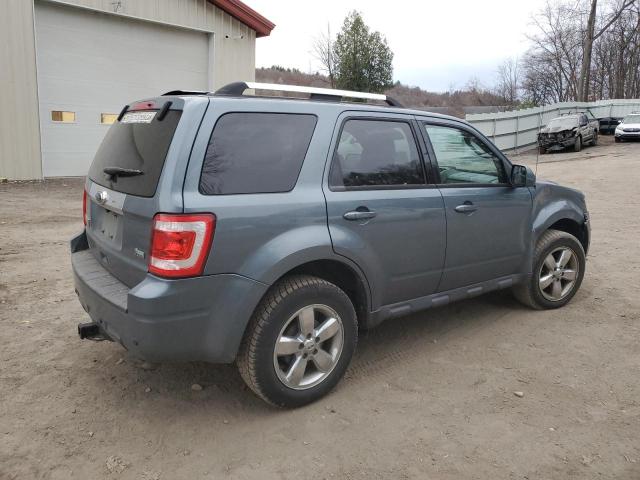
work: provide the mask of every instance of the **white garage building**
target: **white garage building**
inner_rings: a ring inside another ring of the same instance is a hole
[[[157,95],[174,89],[211,90],[232,81],[253,80],[255,75],[255,39],[270,33],[275,25],[238,0],[3,0],[0,4],[0,164],[0,177],[19,179],[85,175],[94,154],[106,131],[124,105],[134,100]]]

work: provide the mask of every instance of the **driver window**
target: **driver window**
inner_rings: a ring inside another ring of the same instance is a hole
[[[452,127],[425,125],[427,134],[434,150],[440,174],[440,184],[507,184],[507,177],[502,161],[492,153],[490,149],[474,135],[464,130]]]

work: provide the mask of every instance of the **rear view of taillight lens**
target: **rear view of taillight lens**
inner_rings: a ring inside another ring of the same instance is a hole
[[[88,221],[87,208],[88,210],[88,195],[86,191],[87,190],[83,190],[83,199],[82,203],[83,211],[83,222],[85,226],[87,225]]]
[[[202,275],[215,230],[216,218],[214,214],[158,214],[154,217],[149,265],[149,272],[162,277],[188,277]]]

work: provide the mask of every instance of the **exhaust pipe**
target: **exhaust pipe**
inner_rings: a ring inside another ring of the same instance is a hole
[[[81,339],[88,339],[96,341],[101,341],[106,339],[100,331],[99,325],[95,322],[88,323],[82,323],[78,324],[78,334]]]

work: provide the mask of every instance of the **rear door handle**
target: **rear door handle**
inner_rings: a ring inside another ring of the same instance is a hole
[[[351,211],[344,213],[343,218],[350,221],[364,220],[373,218],[377,215],[375,211],[371,211],[367,209],[359,209]]]
[[[455,207],[455,211],[459,213],[469,213],[474,212],[479,208],[470,202],[466,202],[461,205],[459,205]]]

